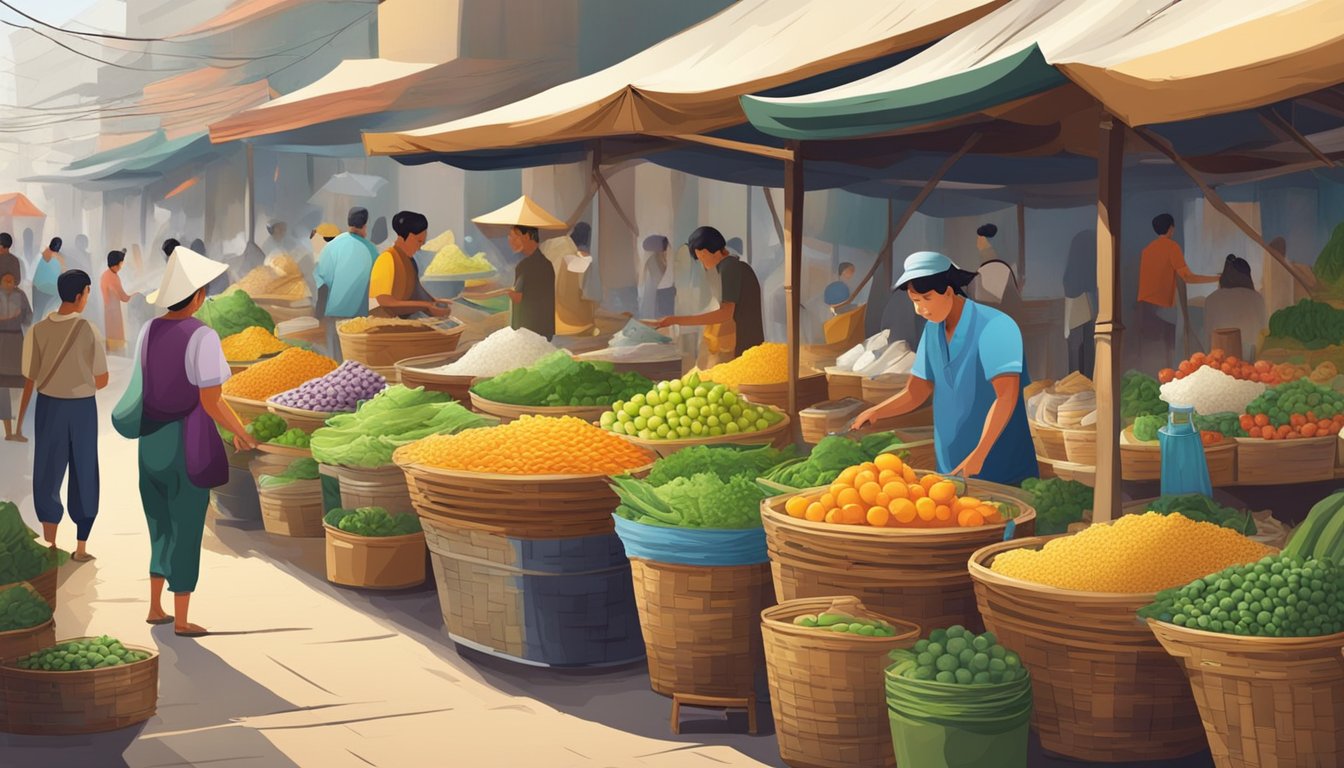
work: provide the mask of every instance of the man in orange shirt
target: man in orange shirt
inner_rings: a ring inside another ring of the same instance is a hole
[[[1187,283],[1216,283],[1220,277],[1193,273],[1188,266],[1180,246],[1173,239],[1175,221],[1172,215],[1165,213],[1154,218],[1152,225],[1158,237],[1145,247],[1141,255],[1137,301],[1137,327],[1141,349],[1152,350],[1160,343],[1163,356],[1161,362],[1153,370],[1172,366],[1174,362],[1175,340],[1175,324],[1164,318],[1159,312],[1174,306],[1176,298],[1176,282],[1178,277]],[[1154,353],[1141,353],[1140,360],[1149,361]]]

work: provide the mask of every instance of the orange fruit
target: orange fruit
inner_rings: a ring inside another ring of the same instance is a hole
[[[852,505],[857,505],[861,500],[858,490],[851,488],[847,488],[835,495],[836,504],[841,507]]]
[[[932,483],[927,489],[929,497],[933,499],[940,504],[946,504],[950,505],[956,498],[956,486],[950,481],[943,480]]]
[[[877,482],[883,485],[885,485],[890,482],[901,479],[899,473],[888,469],[882,469],[878,475]]]
[[[789,498],[785,505],[785,510],[788,515],[795,518],[803,518],[810,501],[801,495]]]
[[[969,496],[957,498],[956,505],[958,509],[972,509],[981,506],[982,502],[979,500]]]
[[[861,470],[855,478],[854,484],[857,488],[868,483],[872,483],[877,481],[877,473],[869,470]]]
[[[812,522],[821,522],[826,518],[827,510],[820,502],[812,502],[806,509],[804,515],[805,519]]]
[[[826,523],[835,524],[839,524],[842,522],[841,511],[838,509],[832,509],[826,512],[824,520]]]
[[[941,523],[950,523],[953,519],[952,511],[950,507],[944,504],[938,504],[935,509],[935,520]]]
[[[884,484],[883,493],[893,499],[902,498],[907,498],[908,494],[908,490],[906,484],[899,480]]]
[[[916,472],[909,466],[907,465],[902,468],[902,476],[906,483],[914,483],[917,479]]]
[[[1003,518],[1001,512],[996,506],[988,505],[983,505],[977,508],[981,514],[986,524],[995,524],[1003,522]]]
[[[924,497],[915,501],[915,508],[918,515],[919,519],[926,522],[934,520],[936,516],[936,509],[938,505],[931,499]]]
[[[885,527],[890,517],[890,512],[886,507],[880,506],[873,506],[866,512],[866,521],[870,526],[879,527]]]
[[[875,477],[879,470],[875,463],[871,462],[866,462],[860,465],[860,471],[867,471],[872,472]]]
[[[837,478],[836,481],[841,483],[852,484],[859,471],[857,465],[844,469]]]
[[[982,514],[976,509],[963,509],[958,513],[957,524],[962,527],[973,527],[980,526],[985,524],[985,520]]]
[[[931,489],[933,485],[943,480],[942,478],[934,474],[929,474],[919,479],[921,486],[927,491]]]
[[[859,504],[848,504],[840,509],[842,523],[853,525],[860,524],[864,521],[866,514],[865,508]]]
[[[819,502],[825,510],[829,511],[837,507],[837,501],[834,495],[829,493],[825,493],[819,498]]]
[[[880,492],[873,503],[877,506],[888,507],[892,501],[892,497],[888,494],[884,492]]]
[[[871,505],[875,504],[878,496],[882,491],[882,486],[875,482],[868,482],[859,487],[858,491],[861,501],[866,504]]]
[[[873,462],[880,470],[898,472],[903,468],[904,464],[900,458],[894,454],[884,453],[877,456]]]
[[[901,524],[908,524],[913,522],[917,516],[917,512],[914,503],[907,499],[902,498],[894,500],[889,507],[893,520]]]
[[[907,495],[910,500],[916,500],[927,497],[924,487],[917,483],[912,483],[907,486]]]
[[[853,487],[851,484],[835,482],[829,486],[828,491],[832,496],[838,499],[841,493],[846,490]]]

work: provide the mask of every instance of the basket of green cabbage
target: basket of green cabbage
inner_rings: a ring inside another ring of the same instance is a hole
[[[337,415],[327,420],[327,425],[313,432],[309,445],[315,459],[323,464],[363,469],[373,469],[392,465],[392,453],[400,446],[433,434],[452,434],[463,430],[498,424],[497,420],[471,412],[443,393],[396,385],[386,389],[370,400],[363,402],[355,413]]]

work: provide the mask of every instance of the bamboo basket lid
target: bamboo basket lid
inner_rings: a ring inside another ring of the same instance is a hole
[[[789,439],[791,432],[791,420],[787,413],[777,408],[769,407],[781,416],[782,420],[766,429],[752,432],[718,436],[670,440],[647,440],[627,435],[619,435],[625,440],[648,451],[652,451],[661,456],[667,456],[681,449],[702,445],[709,446],[730,444],[739,445],[755,445],[778,444]]]
[[[611,404],[600,406],[529,406],[508,404],[490,400],[470,391],[470,399],[473,409],[511,421],[527,415],[554,417],[572,416],[588,422],[595,422],[606,412],[612,409]]]

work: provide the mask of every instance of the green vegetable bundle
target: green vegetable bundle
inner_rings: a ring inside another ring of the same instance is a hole
[[[1121,413],[1123,419],[1135,419],[1141,416],[1156,414],[1165,416],[1169,407],[1161,398],[1159,385],[1156,379],[1138,371],[1129,371],[1123,376],[1121,396]]]
[[[328,525],[358,536],[371,537],[385,537],[407,535],[422,531],[417,515],[410,513],[389,514],[383,507],[365,507],[353,510],[341,509],[333,509],[324,516],[324,522]]]
[[[1028,673],[1021,663],[1020,657],[1000,644],[992,631],[976,635],[958,624],[945,630],[939,629],[932,631],[928,638],[918,640],[912,649],[898,649],[890,652],[889,656],[894,663],[890,673],[918,680],[933,680],[945,684],[982,685],[1010,682],[1026,677]]]
[[[793,623],[798,626],[840,633],[847,633],[870,637],[893,637],[896,633],[895,627],[884,620],[858,617],[842,613],[826,612],[817,615],[806,614],[795,617]]]
[[[33,590],[22,584],[3,589],[0,593],[0,632],[6,632],[39,626],[52,618],[52,610],[49,604]]]
[[[715,474],[706,472],[686,477],[678,477],[658,487],[630,477],[615,477],[613,486],[621,501],[616,513],[624,518],[647,525],[707,529],[746,529],[760,527],[760,502],[768,495],[751,479],[740,474],[725,480]]]
[[[17,506],[11,502],[0,500],[0,585],[30,580],[68,560],[68,554],[63,552],[54,553],[47,547],[37,541],[37,534],[24,523]]]
[[[652,381],[637,372],[617,372],[611,363],[578,361],[565,351],[557,351],[526,367],[513,370],[475,384],[473,390],[478,396],[497,402],[515,405],[550,406],[606,406],[648,391],[654,386]]]
[[[1181,587],[1159,593],[1154,603],[1140,610],[1139,617],[1153,618],[1188,628],[1237,635],[1273,637],[1313,637],[1344,632],[1344,568],[1332,562],[1278,554],[1267,556],[1255,563],[1236,565]]]
[[[1033,505],[1036,510],[1036,533],[1043,536],[1065,533],[1070,524],[1082,521],[1085,512],[1093,507],[1094,500],[1093,489],[1076,481],[1057,478],[1042,479],[1029,478],[1022,483],[1022,488],[1033,495]]]
[[[1344,491],[1337,491],[1313,505],[1306,519],[1297,528],[1283,550],[1283,554],[1302,559],[1313,557],[1319,560],[1328,560],[1344,566]]]
[[[130,664],[147,660],[150,654],[125,648],[120,641],[105,635],[94,639],[62,643],[34,653],[17,661],[14,666],[23,669],[49,671],[78,671]]]
[[[1136,418],[1132,428],[1135,439],[1145,442],[1153,442],[1158,440],[1158,431],[1167,424],[1168,419],[1167,415],[1146,415]]]
[[[1199,494],[1161,496],[1146,506],[1148,510],[1166,515],[1177,513],[1197,522],[1207,522],[1234,530],[1248,536],[1256,535],[1258,529],[1253,518],[1249,512],[1223,506],[1209,497]]]
[[[269,442],[283,435],[288,428],[287,423],[279,416],[269,413],[260,415],[246,426],[247,432],[260,442]]]
[[[702,473],[713,474],[726,481],[735,476],[741,475],[753,480],[777,465],[793,456],[795,450],[792,446],[782,451],[769,446],[754,448],[743,448],[735,446],[694,446],[676,452],[655,462],[646,480],[651,486],[662,486],[679,477],[688,477]]]
[[[1298,303],[1279,310],[1271,316],[1268,324],[1270,336],[1294,338],[1309,348],[1315,348],[1344,343],[1344,311],[1325,303],[1302,298]]]
[[[294,461],[279,474],[271,475],[261,475],[258,480],[258,487],[264,489],[280,487],[294,482],[319,479],[318,465],[315,459],[305,457]]]
[[[1241,427],[1239,414],[1229,412],[1225,413],[1206,415],[1196,414],[1195,421],[1196,428],[1202,431],[1210,431],[1217,432],[1229,438],[1246,437],[1247,433]]]
[[[1332,419],[1338,414],[1344,412],[1344,397],[1330,388],[1316,384],[1308,379],[1300,379],[1295,381],[1284,383],[1268,389],[1248,405],[1246,412],[1253,416],[1264,414],[1275,428],[1290,423],[1293,414],[1313,414],[1316,419]]]
[[[867,435],[858,440],[840,436],[827,436],[816,445],[806,459],[781,464],[763,475],[763,479],[787,487],[801,489],[826,485],[834,481],[845,468],[873,460],[879,454],[893,450],[904,457],[903,453],[899,451],[900,443],[893,432],[881,432]]]
[[[311,436],[306,432],[298,428],[291,428],[267,442],[269,442],[279,445],[300,448],[307,448],[310,446]]]
[[[371,400],[362,403],[355,413],[334,416],[311,436],[310,444],[315,460],[325,464],[362,468],[376,468],[391,464],[393,451],[402,445],[432,434],[451,434],[468,429],[493,425],[496,421],[467,410],[443,393],[396,385],[386,389]]]
[[[273,333],[275,324],[270,314],[256,304],[246,292],[237,290],[227,294],[207,299],[196,313],[195,317],[216,331],[221,338],[226,338],[254,326],[259,326]]]

